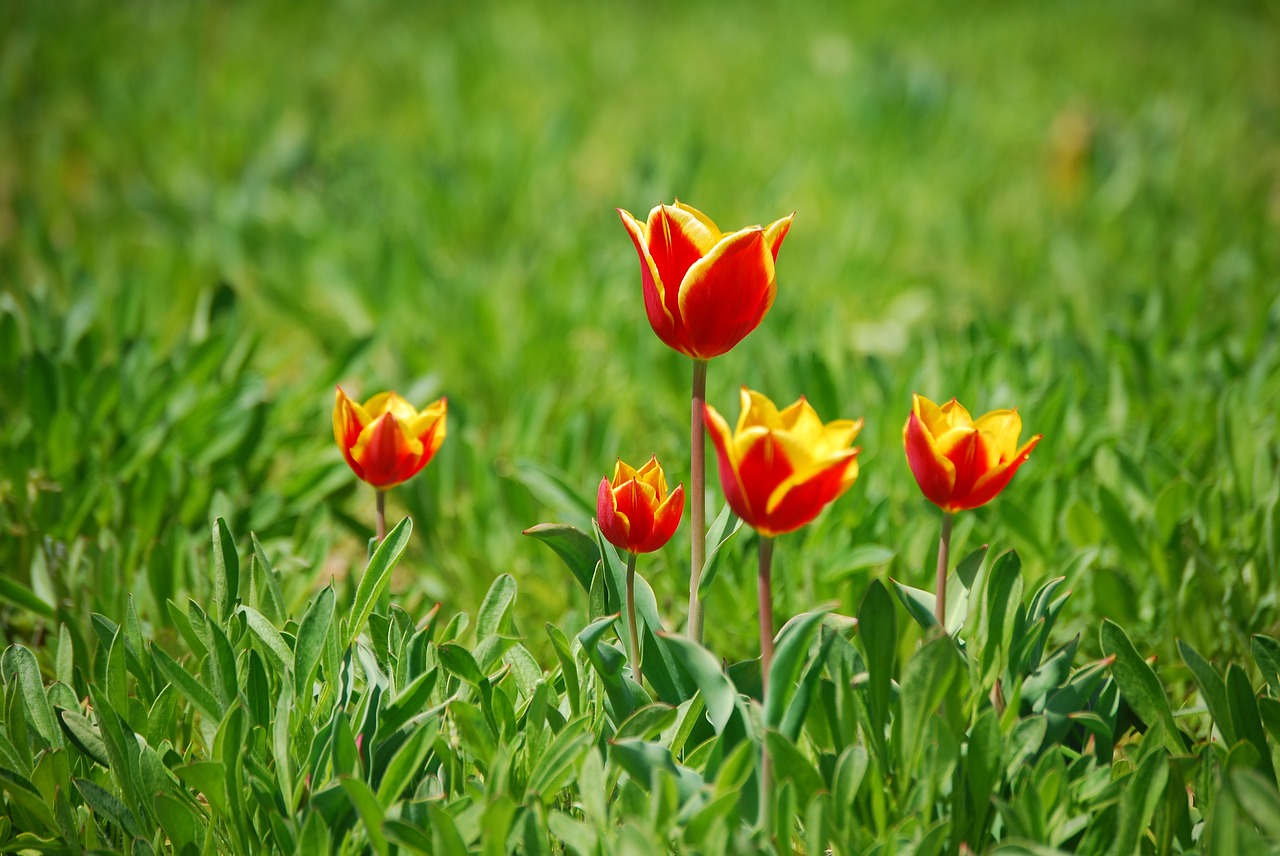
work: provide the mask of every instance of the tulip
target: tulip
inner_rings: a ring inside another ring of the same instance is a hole
[[[1018,441],[1022,430],[1021,419],[1015,410],[996,410],[973,420],[967,410],[954,398],[941,407],[920,395],[913,395],[912,411],[904,427],[904,446],[910,468],[924,496],[943,511],[942,531],[938,558],[935,617],[940,627],[946,629],[945,604],[949,544],[954,513],[976,508],[990,501],[1004,489],[1043,436],[1037,434],[1019,448]]]
[[[619,459],[612,479],[602,478],[598,492],[598,518],[602,533],[611,544],[633,554],[649,553],[658,550],[667,543],[678,527],[684,507],[684,489],[682,484],[669,494],[663,470],[655,456],[638,471]]]
[[[759,325],[772,304],[776,293],[775,261],[795,213],[765,227],[753,226],[728,234],[721,233],[713,221],[697,209],[677,201],[672,206],[661,204],[652,209],[643,225],[625,210],[617,209],[639,255],[646,312],[654,332],[668,346],[692,358],[690,519],[691,531],[691,563],[688,636],[701,643],[703,632],[703,610],[698,591],[705,558],[705,436],[702,425],[708,360],[727,352]]]
[[[351,401],[339,387],[336,392],[333,422],[335,440],[345,459],[357,477],[377,489],[378,540],[385,538],[385,491],[411,478],[427,465],[445,440],[447,429],[447,399],[441,398],[420,412],[394,392],[384,392],[373,396],[363,406]]]
[[[637,470],[618,459],[612,480],[603,477],[598,490],[597,515],[601,532],[611,544],[628,552],[626,591],[632,669],[637,683],[642,681],[639,651],[639,630],[635,613],[634,582],[637,555],[658,550],[668,542],[679,525],[684,505],[684,489],[682,484],[668,494],[664,471],[654,455],[650,461]]]
[[[720,480],[730,508],[759,534],[758,590],[760,625],[762,695],[767,701],[774,643],[771,572],[774,537],[797,529],[813,520],[824,507],[844,493],[858,477],[858,448],[849,448],[863,425],[863,420],[838,420],[825,424],[803,397],[780,412],[769,398],[743,387],[741,393],[741,412],[734,432],[714,408],[704,405],[704,420],[718,454]],[[771,756],[762,745],[760,781],[761,824],[768,828],[768,808],[771,804]]]
[[[775,264],[777,255],[795,214],[777,220],[767,227],[752,226],[724,235],[704,213],[678,201],[672,206],[661,204],[653,208],[643,225],[625,210],[617,209],[639,253],[646,310],[653,330],[666,345],[696,360],[706,360],[726,353],[757,327],[771,306],[776,293]]]
[[[858,448],[850,448],[864,421],[838,420],[824,424],[804,397],[780,412],[767,397],[743,387],[741,394],[742,411],[732,436],[726,421],[712,406],[704,406],[705,423],[717,451],[721,482],[731,510],[762,535],[771,537],[792,531],[812,521],[826,505],[843,494],[858,477]]]

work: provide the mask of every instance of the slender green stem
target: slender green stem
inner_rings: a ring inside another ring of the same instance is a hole
[[[944,633],[947,633],[946,610],[946,586],[948,573],[950,544],[954,512],[944,511],[943,515],[937,565],[935,615],[938,624]]]
[[[637,554],[628,552],[628,562],[626,576],[626,596],[629,626],[630,648],[630,656],[633,676],[637,684],[643,686],[642,681],[640,654],[640,631],[637,623],[634,593],[634,583]]]
[[[691,415],[691,467],[690,488],[691,567],[688,630],[689,638],[699,643],[703,640],[704,617],[703,605],[698,596],[698,590],[706,555],[705,496],[705,430],[703,420],[706,386],[707,360],[693,359]]]
[[[771,589],[771,568],[773,549],[773,537],[759,536],[759,563],[758,586],[761,654],[761,699],[767,703],[769,688],[768,682],[774,651],[773,609]],[[770,835],[772,795],[772,763],[765,739],[762,734],[760,777],[760,798],[759,817],[766,836]]]
[[[386,491],[377,488],[376,493],[376,536],[380,545],[386,536],[385,505]]]

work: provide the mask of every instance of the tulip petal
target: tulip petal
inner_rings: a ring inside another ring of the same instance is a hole
[[[996,450],[1000,459],[1007,460],[1013,456],[1017,447],[1017,443],[1022,427],[1021,419],[1016,410],[998,410],[987,413],[974,422],[974,427],[979,431],[990,435],[990,444]]]
[[[926,498],[940,507],[946,508],[951,499],[956,477],[956,466],[938,451],[919,411],[929,412],[920,404],[933,405],[928,400],[917,398],[917,404],[904,427],[904,445],[909,465],[916,480]]]
[[[598,489],[597,514],[597,519],[601,532],[610,543],[621,549],[626,549],[629,542],[630,523],[625,514],[619,513],[613,491],[608,478],[603,478]]]
[[[727,503],[736,515],[754,527],[755,516],[747,500],[747,495],[737,470],[732,449],[734,438],[730,433],[728,424],[715,408],[708,404],[704,404],[704,423],[717,453],[720,479]]]
[[[423,444],[417,438],[407,435],[393,413],[385,413],[365,428],[351,450],[351,455],[363,469],[364,473],[361,477],[370,484],[381,489],[389,488],[406,480],[418,472],[426,462],[422,460]]]
[[[758,528],[764,535],[777,535],[792,531],[812,521],[824,507],[844,493],[856,480],[859,470],[856,457],[860,449],[850,449],[817,470],[806,473],[798,473],[783,481],[770,495],[766,512],[765,528]]]
[[[758,326],[772,305],[776,292],[774,264],[761,228],[755,227],[725,236],[708,254],[693,264],[684,276],[678,292],[678,313],[683,321],[690,351],[698,358],[707,359],[726,353]]]
[[[988,502],[1000,493],[1008,484],[1018,469],[1028,460],[1030,453],[1044,435],[1035,435],[1007,462],[988,471],[978,478],[969,492],[963,498],[957,497],[958,504],[953,510],[966,510],[976,508]]]
[[[418,416],[417,410],[394,391],[378,393],[365,402],[364,408],[371,419],[375,419],[385,413],[392,413],[401,424],[411,424]]]
[[[705,255],[722,238],[722,233],[713,221],[701,211],[676,199],[673,206],[659,206],[665,208],[668,215],[678,226],[688,239],[696,246],[699,256]]]
[[[680,280],[674,280],[669,290],[649,249],[647,231],[630,213],[622,209],[617,209],[639,255],[642,277],[642,287],[646,310],[652,329],[663,343],[682,353],[687,353],[684,346],[683,326],[678,316],[677,291]]]
[[[940,408],[940,413],[945,420],[947,425],[952,428],[973,426],[973,421],[968,411],[954,397]]]
[[[790,228],[795,215],[794,211],[791,215],[780,219],[769,225],[765,230],[765,238],[775,262],[782,243]]]
[[[683,485],[679,485],[654,512],[653,527],[649,536],[639,545],[637,552],[646,553],[658,550],[668,542],[678,528],[684,508],[685,496]]]

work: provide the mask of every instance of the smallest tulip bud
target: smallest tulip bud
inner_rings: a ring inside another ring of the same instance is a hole
[[[684,509],[684,489],[682,484],[669,494],[663,470],[655,456],[638,471],[619,459],[612,480],[606,477],[601,481],[598,493],[598,522],[604,537],[617,548],[636,554],[656,551],[668,542],[678,527]]]

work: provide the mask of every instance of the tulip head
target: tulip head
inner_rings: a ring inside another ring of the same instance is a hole
[[[954,399],[940,407],[922,396],[913,395],[912,412],[904,428],[904,444],[909,465],[925,497],[947,512],[973,509],[990,501],[1005,487],[1042,438],[1037,434],[1019,448],[1018,442],[1022,427],[1017,410],[995,410],[974,420],[965,408]]]
[[[603,478],[598,489],[597,516],[602,535],[614,546],[636,554],[656,551],[668,542],[678,527],[684,507],[684,489],[682,484],[668,494],[664,471],[654,455],[649,462],[637,470],[618,459],[612,480]]]
[[[651,327],[666,345],[692,358],[705,360],[724,354],[757,327],[773,303],[776,292],[775,260],[795,214],[779,219],[767,227],[753,226],[728,234],[722,233],[711,219],[696,209],[677,201],[672,206],[661,204],[653,208],[643,225],[625,210],[617,209],[639,255],[645,304]]]
[[[378,489],[385,490],[409,479],[427,465],[444,441],[447,430],[447,399],[441,398],[420,412],[394,392],[379,393],[361,405],[351,401],[339,387],[336,394],[333,418],[335,439],[348,464],[359,478]]]
[[[774,536],[792,531],[812,521],[824,507],[844,493],[858,477],[857,448],[850,448],[864,421],[838,420],[824,424],[804,397],[780,412],[767,397],[743,387],[741,394],[741,414],[732,434],[725,419],[712,407],[704,404],[704,421],[717,451],[721,484],[731,509],[763,536]]]

